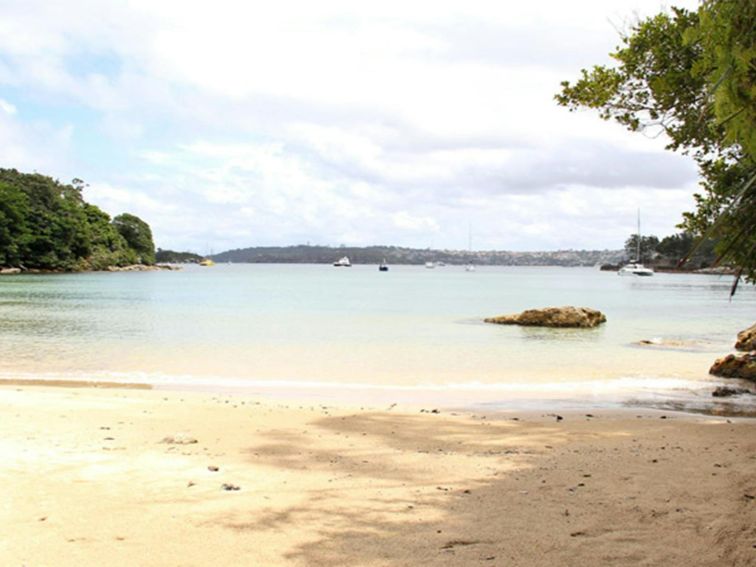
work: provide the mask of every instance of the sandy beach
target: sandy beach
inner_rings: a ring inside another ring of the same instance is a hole
[[[639,410],[552,415],[520,412],[489,414],[407,407],[336,407],[190,392],[0,385],[0,534],[0,564],[9,566],[120,565],[383,565],[756,565],[756,420],[697,416]]]

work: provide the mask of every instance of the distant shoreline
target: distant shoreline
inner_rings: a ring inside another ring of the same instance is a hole
[[[0,267],[0,275],[27,275],[38,274],[42,275],[57,274],[76,274],[95,273],[118,272],[143,272],[166,271],[175,271],[183,269],[180,265],[174,264],[162,264],[135,264],[123,266],[110,266],[101,270],[78,270],[48,269],[9,267],[4,268]]]
[[[113,266],[100,270],[29,269],[23,269],[15,267],[0,267],[0,276],[29,275],[82,274],[122,272],[137,272],[180,271],[185,266],[198,265],[195,261],[177,262],[148,265]],[[477,263],[477,267],[544,268],[577,268],[594,269],[598,271],[613,272],[619,270],[618,265],[609,265],[597,266],[593,264],[547,264]],[[706,268],[696,269],[650,266],[657,273],[727,276],[736,276],[736,271],[730,268]],[[221,264],[262,265],[318,265],[329,266],[333,263],[329,261],[318,262],[282,260],[255,260],[251,261],[217,261]],[[383,261],[352,261],[352,266],[373,266],[380,265]],[[386,262],[390,265],[423,267],[425,262],[412,263],[408,262]],[[444,262],[445,266],[439,266],[440,270],[444,267],[462,267],[470,262]]]

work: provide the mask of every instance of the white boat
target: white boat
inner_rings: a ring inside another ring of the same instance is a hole
[[[348,257],[344,256],[338,260],[333,263],[333,266],[338,267],[351,267],[351,263]]]
[[[433,262],[430,261],[425,263],[425,268],[428,269],[434,269],[436,266],[434,262]]]
[[[643,264],[636,262],[631,262],[620,268],[617,275],[625,276],[629,275],[640,276],[653,276],[654,274],[653,270],[644,266]]]
[[[468,272],[472,272],[476,271],[474,264],[470,263],[466,265],[465,270]]]
[[[623,276],[635,276],[646,277],[653,276],[654,274],[653,270],[644,266],[640,261],[641,257],[641,242],[642,240],[640,226],[640,211],[638,211],[637,230],[636,253],[636,259],[621,267],[618,272],[618,275]]]

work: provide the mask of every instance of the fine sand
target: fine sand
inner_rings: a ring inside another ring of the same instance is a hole
[[[699,417],[641,410],[553,415],[518,412],[487,414],[445,410],[433,413],[410,407],[353,408],[258,400],[248,397],[125,389],[60,388],[5,384],[0,391],[0,566],[240,566],[301,565],[346,566],[483,565],[508,566],[669,565],[756,566],[756,420]]]

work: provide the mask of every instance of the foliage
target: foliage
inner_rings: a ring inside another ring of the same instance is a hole
[[[711,239],[697,239],[691,232],[681,232],[662,239],[656,248],[657,259],[656,264],[666,264],[672,267],[678,266],[684,262],[686,267],[693,268],[704,268],[713,266],[718,258],[715,251],[716,241]],[[695,251],[692,255],[691,252],[695,247]]]
[[[674,268],[681,268],[684,261],[684,268],[695,269],[711,267],[716,263],[717,255],[715,251],[716,241],[709,239],[700,240],[689,232],[681,232],[660,239],[653,235],[641,236],[641,250],[639,262],[657,267]],[[637,234],[633,234],[626,240],[624,250],[627,259],[637,260]],[[691,253],[695,246],[695,253]]]
[[[156,255],[156,261],[163,263],[197,263],[204,259],[203,256],[190,252],[181,252],[170,250],[165,250],[158,248]]]
[[[717,239],[717,251],[723,260],[738,267],[752,280],[756,280],[756,110],[754,80],[756,73],[756,3],[751,0],[704,0],[696,12],[677,8],[638,22],[621,39],[623,45],[612,54],[617,66],[598,66],[583,71],[575,84],[565,81],[555,98],[559,104],[574,110],[582,107],[597,109],[602,118],[615,120],[632,131],[663,132],[668,136],[668,148],[692,155],[699,167],[703,191],[695,196],[697,210],[685,214],[681,227],[699,237],[704,236]]]
[[[624,250],[628,258],[643,263],[649,263],[653,258],[659,244],[659,239],[655,236],[642,236],[640,243],[640,257],[638,257],[638,234],[633,234],[626,240]]]
[[[0,265],[17,265],[20,261],[28,244],[28,231],[24,212],[28,206],[26,195],[18,189],[0,182]]]
[[[104,269],[109,266],[135,263],[143,252],[133,249],[111,221],[108,215],[95,206],[85,202],[80,194],[84,183],[76,179],[72,185],[63,184],[44,175],[21,173],[14,169],[0,169],[0,266],[20,266],[33,269],[60,270]]]
[[[113,218],[113,224],[122,237],[124,238],[129,248],[137,254],[137,262],[147,264],[155,264],[155,247],[151,230],[148,224],[134,215],[128,213],[124,213]]]

